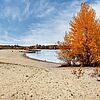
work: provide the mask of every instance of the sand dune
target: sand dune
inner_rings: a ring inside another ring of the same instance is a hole
[[[56,64],[38,61],[29,59],[24,57],[22,52],[19,52],[19,50],[14,50],[12,53],[12,50],[0,50],[0,62],[6,62],[4,63],[0,63],[0,100],[100,100],[100,81],[97,81],[96,77],[91,77],[90,75],[93,71],[94,68],[84,68],[85,72],[83,76],[78,79],[77,76],[73,75],[72,72],[73,69],[68,67],[66,68],[58,68],[59,64]]]

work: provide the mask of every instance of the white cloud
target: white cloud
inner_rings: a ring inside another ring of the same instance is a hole
[[[51,18],[50,20],[43,23],[34,24],[34,23],[30,26],[29,27],[29,32],[28,30],[25,34],[24,32],[25,35],[22,39],[21,37],[22,42],[23,40],[25,44],[26,41],[26,45],[28,43],[32,44],[36,43],[34,44],[53,44],[57,42],[58,40],[62,41],[65,34],[65,31],[68,31],[69,25],[69,23],[70,19],[66,19],[66,18],[65,16],[67,15],[61,15],[56,17],[55,16],[52,20]]]
[[[74,0],[71,4],[70,6],[72,7],[76,7],[75,6],[79,5],[80,1],[78,0]]]
[[[13,20],[15,20],[16,19],[20,21],[25,19],[26,18],[31,14],[32,16],[41,17],[41,18],[46,17],[46,20],[42,21],[44,22],[39,22],[33,23],[30,25],[29,23],[29,27],[27,31],[23,33],[24,34],[19,37],[10,35],[8,34],[11,34],[6,31],[4,31],[4,35],[2,36],[0,36],[0,42],[5,43],[6,40],[6,43],[14,44],[17,43],[23,45],[43,44],[53,44],[59,40],[62,41],[66,30],[68,33],[69,27],[69,23],[72,17],[78,12],[80,7],[81,1],[77,0],[72,0],[74,1],[67,6],[67,3],[63,3],[61,6],[61,4],[57,5],[58,4],[52,4],[46,0],[40,0],[37,2],[35,2],[33,6],[31,4],[29,0],[23,0],[24,6],[22,12],[19,7],[19,6],[14,7],[12,6],[6,6],[4,10],[4,14],[6,18],[7,17]],[[97,14],[97,17],[100,18],[100,10],[99,12],[100,6],[100,2],[99,0],[92,4],[92,6],[95,10]],[[57,13],[55,14],[53,16],[53,13]],[[58,7],[59,9],[56,8]],[[62,7],[59,7],[60,6]]]
[[[4,8],[3,12],[4,16],[13,20],[18,19],[20,19],[20,11],[18,7],[15,7],[13,8],[9,6],[8,8],[8,6]]]
[[[3,33],[0,37],[0,44],[15,44],[19,42],[20,42],[20,40],[14,36],[11,35],[7,32],[9,31],[3,30],[2,33]]]
[[[40,4],[41,7],[36,10],[37,12],[36,16],[41,17],[45,16],[50,13],[54,10],[58,11],[58,13],[57,11],[58,15],[53,17],[54,18],[48,18],[50,19],[46,20],[42,23],[33,23],[30,25],[29,26],[29,30],[27,32],[23,33],[25,35],[20,37],[20,41],[18,40],[16,41],[22,44],[32,45],[33,44],[53,44],[57,42],[58,40],[62,41],[65,34],[65,30],[66,31],[68,32],[69,28],[69,24],[70,20],[73,15],[74,12],[73,7],[75,5],[76,7],[76,4],[75,4],[69,5],[72,7],[70,11],[69,12],[68,8],[65,10],[61,10],[63,9],[58,10],[54,7],[52,7],[47,1],[45,5],[43,1],[42,4]],[[46,8],[49,8],[47,9],[46,10],[47,11],[45,11],[45,9]],[[27,9],[29,10],[29,6]],[[43,13],[44,11],[46,12]]]
[[[46,5],[42,8],[42,13],[44,9],[44,8],[45,7],[49,5],[50,6],[51,6],[51,10],[53,8],[55,8],[52,10],[56,10],[58,14],[59,15],[52,17],[54,18],[48,18],[48,20],[46,20],[42,23],[33,23],[30,25],[29,26],[29,32],[28,30],[25,34],[24,32],[25,35],[22,40],[25,42],[33,44],[33,43],[38,44],[36,43],[43,44],[53,44],[57,42],[58,41],[62,41],[66,31],[68,32],[69,28],[69,23],[75,12],[76,11],[79,9],[80,2],[75,2],[77,1],[73,2],[70,6],[69,4],[70,8],[69,10],[69,7],[66,7],[66,9],[56,9],[55,7],[52,7],[49,3],[44,4]],[[35,11],[40,12],[41,10],[39,8]],[[46,16],[44,12],[43,15],[40,14],[39,16]],[[73,8],[75,5],[76,9],[74,10]],[[41,5],[42,7],[42,4]]]
[[[0,12],[2,15],[2,17],[4,17],[8,19],[10,21],[8,22],[13,21],[21,21],[26,19],[26,17],[27,19],[30,14],[29,7],[30,9],[30,1],[28,0],[22,0],[17,4],[15,4],[19,1],[14,2],[13,0],[6,0],[2,6],[1,12]],[[20,2],[21,4],[23,6],[20,6]]]
[[[32,15],[33,13],[33,16],[40,17],[44,17],[52,13],[55,9],[55,7],[48,1],[50,0],[38,0],[40,1],[36,0],[38,1],[34,2],[31,12]]]
[[[30,4],[29,0],[25,0],[24,3],[25,3],[25,7],[23,12],[22,15],[24,18],[29,16],[30,14]]]
[[[95,3],[91,5],[96,12],[97,19],[98,17],[100,20],[100,0],[96,0],[98,1],[95,1]]]
[[[32,43],[38,43],[43,44],[47,43],[48,44],[57,42],[58,40],[62,41],[65,34],[65,30],[66,31],[68,32],[69,28],[69,23],[71,19],[79,10],[81,2],[80,2],[76,0],[70,5],[69,6],[69,7],[66,7],[66,9],[58,11],[59,12],[58,16],[53,17],[53,19],[51,18],[50,20],[43,23],[34,24],[34,22],[30,27],[29,25],[29,30],[30,31],[26,32],[26,36],[25,38],[23,37],[25,40],[26,41]],[[99,1],[98,4],[95,5],[95,4],[92,5],[94,9],[95,9],[98,14],[97,16],[99,17],[100,16],[99,13],[100,15],[99,11],[100,5],[99,7],[100,3]],[[70,7],[70,9],[68,8]],[[74,8],[76,9],[73,9]]]

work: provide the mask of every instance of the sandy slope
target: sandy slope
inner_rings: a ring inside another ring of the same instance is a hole
[[[96,78],[89,75],[92,71],[93,73],[93,68],[84,68],[85,72],[84,76],[78,79],[75,75],[72,74],[72,68],[55,68],[59,65],[43,62],[37,61],[25,58],[26,57],[23,57],[21,52],[17,51],[11,52],[11,50],[1,50],[0,53],[0,61],[10,63],[12,64],[0,64],[0,100],[100,100],[100,82],[96,80]]]

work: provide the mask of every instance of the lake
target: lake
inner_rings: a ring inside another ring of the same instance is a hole
[[[39,52],[33,53],[26,53],[26,57],[27,56],[30,58],[41,60],[51,62],[57,63],[61,63],[62,62],[58,59],[57,55],[58,56],[57,52],[60,50],[49,50],[45,49],[47,50],[40,50]]]

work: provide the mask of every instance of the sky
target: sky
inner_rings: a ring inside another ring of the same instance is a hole
[[[65,33],[69,31],[69,23],[73,16],[79,11],[81,3],[84,1],[85,1],[92,6],[92,8],[96,11],[97,15],[97,18],[100,18],[100,0],[0,0],[0,44],[8,44],[12,45],[16,44],[21,45],[29,45],[40,44],[44,45],[51,44],[56,44],[58,40],[59,41],[63,41],[63,36],[64,38]]]

